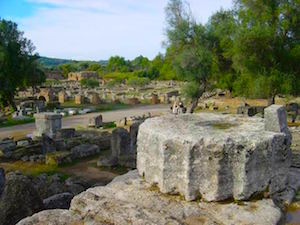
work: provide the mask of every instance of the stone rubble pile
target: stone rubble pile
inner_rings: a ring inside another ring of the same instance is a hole
[[[291,167],[291,136],[288,129],[284,109],[279,106],[273,106],[265,110],[265,119],[259,118],[252,118],[235,115],[228,115],[205,113],[190,115],[170,115],[148,119],[137,127],[134,133],[138,135],[135,144],[137,148],[137,169],[114,179],[111,183],[103,187],[92,188],[74,197],[69,210],[48,210],[34,215],[19,222],[18,225],[44,224],[48,225],[62,221],[67,225],[75,224],[93,224],[97,225],[116,224],[121,225],[134,224],[165,225],[202,224],[207,225],[228,224],[243,225],[250,224],[275,225],[283,222],[283,213],[281,208],[290,203],[300,185],[299,169]],[[122,158],[122,154],[132,150],[127,146],[131,144],[129,132],[121,128],[117,128],[114,135],[115,155],[118,160]]]
[[[18,160],[50,164],[56,164],[58,165],[71,162],[75,159],[82,158],[99,154],[101,150],[106,150],[110,149],[111,143],[111,134],[107,132],[103,132],[97,130],[75,131],[75,129],[69,128],[62,129],[61,121],[62,117],[60,114],[48,113],[35,114],[36,120],[36,130],[33,139],[29,138],[25,138],[15,141],[12,139],[5,139],[0,141],[0,156],[7,159]],[[98,115],[95,120],[96,120],[95,126],[99,126],[102,121],[102,116]]]

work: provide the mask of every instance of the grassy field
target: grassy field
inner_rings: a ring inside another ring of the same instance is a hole
[[[0,163],[0,167],[4,168],[6,172],[13,171],[17,171],[17,170],[23,173],[23,174],[35,176],[45,173],[49,175],[55,174],[57,172],[58,166],[54,165],[49,165],[37,163],[30,162],[16,161],[14,162],[6,162]]]
[[[132,107],[132,105],[124,104],[120,103],[118,104],[108,103],[96,105],[86,104],[76,105],[73,101],[69,101],[62,104],[61,105],[62,108],[74,108],[81,109],[88,108],[92,108],[99,112],[108,111],[110,111],[122,109],[126,109]]]
[[[9,127],[19,125],[25,124],[32,123],[36,120],[32,117],[33,118],[23,119],[17,119],[9,118],[9,119],[5,121],[0,123],[0,128]]]

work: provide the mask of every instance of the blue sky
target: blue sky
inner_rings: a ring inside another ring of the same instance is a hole
[[[106,59],[114,55],[120,55],[132,59],[139,55],[143,55],[152,58],[159,52],[165,52],[162,43],[165,39],[164,32],[165,25],[164,8],[169,0],[0,0],[0,17],[12,20],[18,23],[21,30],[25,32],[25,36],[33,41],[38,53],[43,56],[83,60],[95,60]],[[211,14],[222,8],[227,9],[231,7],[231,0],[188,0],[195,18],[200,22],[205,23]]]

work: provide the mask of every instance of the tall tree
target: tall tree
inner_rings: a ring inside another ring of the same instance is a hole
[[[204,93],[208,86],[208,81],[212,71],[213,57],[211,49],[211,42],[209,33],[206,27],[200,24],[197,24],[193,18],[188,5],[184,2],[180,0],[170,0],[166,8],[166,18],[168,26],[167,29],[167,39],[168,52],[173,59],[173,65],[179,75],[186,77],[184,78],[190,82],[183,90],[185,92],[186,96],[192,99],[192,105],[190,111],[192,113],[197,105],[199,97]]]
[[[221,9],[210,17],[210,19],[206,26],[209,31],[212,44],[212,49],[214,56],[214,74],[217,84],[220,88],[229,90],[231,93],[233,90],[233,86],[234,82],[237,78],[237,74],[233,67],[233,48],[235,33],[238,28],[237,22],[235,16],[235,12],[232,10],[225,10]]]
[[[300,0],[235,0],[235,6],[238,14],[239,24],[234,44],[234,55],[233,60],[235,69],[240,73],[242,79],[239,83],[243,80],[252,81],[253,87],[248,92],[258,91],[263,93],[270,99],[270,104],[274,103],[275,95],[279,93],[300,93],[299,83],[300,69],[299,65],[300,55]]]
[[[110,72],[129,72],[130,70],[130,63],[127,61],[126,61],[124,57],[116,56],[112,57],[111,56],[106,66],[107,71]]]
[[[31,41],[23,37],[23,32],[19,31],[16,23],[2,19],[0,21],[0,89],[0,103],[2,107],[11,106],[15,108],[14,98],[17,88],[21,88],[27,86],[27,85],[31,86],[35,84],[44,80],[43,72],[38,68],[35,62],[37,55],[33,53],[35,49]]]

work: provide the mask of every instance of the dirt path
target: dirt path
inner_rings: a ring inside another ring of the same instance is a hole
[[[148,105],[146,106],[139,106],[129,109],[125,109],[113,111],[103,112],[101,113],[103,117],[103,121],[106,122],[116,121],[120,120],[125,117],[136,116],[141,116],[149,112],[153,115],[157,115],[168,111],[169,107],[168,105]],[[11,137],[19,138],[27,135],[28,134],[32,134],[35,128],[35,123],[26,124],[10,127],[4,128],[0,128],[0,138]],[[87,126],[89,118],[100,113],[93,113],[63,118],[62,123],[63,128],[72,128],[83,127]]]
[[[92,165],[97,163],[97,159],[93,159],[88,161],[80,162],[72,166],[58,169],[58,172],[64,173],[69,175],[73,175],[77,177],[83,178],[92,184],[100,183],[107,184],[117,176],[119,176],[119,174],[107,171],[103,171],[98,168],[97,168]]]

